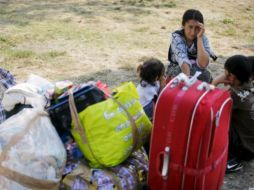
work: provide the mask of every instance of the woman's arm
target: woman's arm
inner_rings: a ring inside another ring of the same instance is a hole
[[[208,66],[209,62],[209,56],[204,47],[203,42],[203,35],[205,31],[204,26],[202,23],[198,23],[200,30],[198,34],[197,35],[197,59],[198,65],[199,65],[201,69],[205,69]]]
[[[184,62],[181,66],[180,69],[181,67],[182,72],[188,76],[190,76],[190,68],[189,64],[188,64]]]
[[[171,45],[172,49],[172,50],[175,60],[178,64],[181,69],[182,72],[188,76],[190,76],[190,70],[191,64],[189,58],[188,59],[187,48],[186,41],[178,34],[174,34],[173,32],[172,37]]]

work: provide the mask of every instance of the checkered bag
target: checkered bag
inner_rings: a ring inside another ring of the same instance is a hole
[[[5,122],[6,117],[4,109],[1,102],[2,102],[3,95],[6,90],[11,87],[15,85],[16,83],[14,78],[12,74],[8,71],[2,68],[0,68],[0,125],[4,120]]]

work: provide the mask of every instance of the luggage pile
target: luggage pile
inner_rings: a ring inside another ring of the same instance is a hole
[[[114,89],[111,94],[107,86],[99,81],[75,86],[71,81],[61,81],[53,84],[38,76],[32,74],[25,83],[17,84],[13,83],[7,88],[1,88],[1,104],[4,115],[0,127],[0,189],[107,189],[141,189],[146,183],[148,168],[148,157],[142,146],[149,137],[152,124],[145,114],[139,102],[135,86],[131,83],[125,83]]]
[[[219,190],[223,181],[227,157],[228,131],[232,101],[227,91],[216,89],[206,83],[202,83],[197,80],[197,75],[190,79],[182,74],[173,79],[163,90],[158,98],[155,108],[153,126],[139,102],[139,97],[134,84],[130,82],[123,83],[111,91],[106,85],[99,81],[76,85],[69,81],[60,81],[53,84],[37,75],[31,75],[25,83],[16,84],[12,75],[1,68],[0,76],[0,189],[21,190],[33,189],[46,190],[56,189],[85,190],[95,189],[102,190],[131,190],[148,188],[152,190],[163,189]],[[149,140],[151,131],[149,159],[142,145]]]

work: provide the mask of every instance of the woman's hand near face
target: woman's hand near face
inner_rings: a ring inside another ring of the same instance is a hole
[[[205,50],[203,41],[203,37],[205,30],[204,25],[202,23],[198,22],[196,22],[196,27],[198,31],[197,36],[197,52],[198,50],[197,57],[198,58],[197,61],[198,63],[200,68],[203,69],[204,69],[208,66],[209,62],[209,56],[207,51]]]
[[[199,22],[197,22],[197,26],[199,30],[197,36],[197,38],[202,38],[205,31],[204,24],[203,24]]]

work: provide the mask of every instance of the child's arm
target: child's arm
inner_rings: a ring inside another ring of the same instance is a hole
[[[215,87],[216,86],[220,84],[222,84],[226,85],[230,83],[231,82],[226,79],[226,75],[224,74],[222,74],[220,75],[213,80],[212,83]]]
[[[161,91],[166,85],[166,78],[163,76],[161,76],[159,80],[160,84],[160,87],[159,92],[161,92]]]

